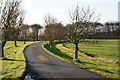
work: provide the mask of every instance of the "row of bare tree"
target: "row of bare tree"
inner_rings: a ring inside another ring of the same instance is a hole
[[[60,26],[62,26],[59,22],[58,24],[56,18],[53,17],[49,15],[44,18],[45,24],[45,35],[47,39],[49,42],[50,48],[52,48],[52,45],[55,39],[56,36],[56,38],[59,37],[61,38],[62,36],[62,39],[67,39],[70,42],[74,44],[75,44],[76,48],[75,46],[75,55],[74,60],[77,60],[78,56],[78,45],[80,41],[86,39],[86,35],[89,34],[89,30],[93,27],[94,27],[97,22],[100,18],[99,16],[96,16],[94,12],[90,10],[89,6],[86,10],[85,8],[79,9],[79,7],[77,6],[74,11],[70,12],[69,11],[69,15],[71,19],[71,23],[67,25],[65,26],[67,27],[61,27],[60,29]],[[64,35],[64,38],[63,37]]]
[[[118,39],[119,37],[119,30],[118,32],[119,26],[119,22],[107,22],[104,24],[98,23],[91,29],[93,30],[90,30],[92,34],[88,35],[88,38],[93,39]]]
[[[24,41],[24,43],[25,45],[25,41],[31,40],[33,41],[44,40],[48,40],[49,42],[50,48],[52,48],[52,44],[53,44],[55,40],[66,40],[74,44],[75,46],[75,55],[74,60],[77,60],[78,56],[78,45],[81,40],[84,40],[90,38],[96,39],[98,38],[98,34],[100,34],[101,38],[104,36],[105,38],[104,34],[108,34],[107,35],[109,38],[110,34],[114,34],[112,35],[114,36],[116,30],[117,32],[118,28],[114,27],[119,25],[119,23],[113,23],[115,24],[110,23],[106,23],[104,27],[103,24],[97,22],[100,20],[100,16],[99,15],[95,15],[95,12],[90,10],[89,5],[88,8],[81,8],[80,10],[79,6],[75,6],[77,7],[72,11],[69,11],[69,15],[71,20],[70,24],[68,24],[65,26],[60,22],[57,21],[57,19],[50,15],[47,15],[44,19],[44,21],[45,27],[42,27],[42,26],[38,24],[28,25],[23,24],[24,18],[25,17],[24,12],[21,6],[21,0],[7,0],[4,4],[1,0],[0,5],[0,25],[2,29],[2,41],[1,39],[2,45],[2,53],[1,57],[4,57],[4,50],[3,50],[5,45],[8,40],[12,40],[15,42],[15,46],[17,46],[17,42],[16,41],[20,40]],[[102,31],[98,28],[101,26],[102,27]],[[107,30],[103,31],[105,29]]]
[[[4,52],[4,47],[9,38],[13,38],[15,42],[15,46],[17,46],[16,43],[17,38],[19,34],[19,30],[22,25],[23,25],[24,15],[23,11],[21,7],[21,1],[17,0],[11,0],[13,1],[8,0],[6,1],[0,1],[0,26],[2,29],[2,41],[1,39],[2,45],[2,53],[1,57],[4,57],[3,50]]]
[[[0,47],[1,48],[0,51],[1,51],[0,54],[1,59],[7,59],[4,56],[4,48],[8,40],[12,40],[14,41],[14,45],[17,46],[17,41],[19,40],[23,40],[25,45],[25,41],[28,40],[32,40],[34,41],[39,39],[39,36],[38,38],[40,31],[40,29],[44,28],[42,26],[38,24],[28,25],[23,24],[24,19],[25,15],[24,16],[24,11],[21,6],[22,0],[10,0],[2,1],[0,0],[0,33],[2,33],[0,37],[1,37],[0,40],[1,38],[0,42],[1,40]]]
[[[118,22],[108,22],[103,25],[104,24],[98,23],[98,22],[100,18],[100,16],[98,15],[96,16],[94,11],[91,11],[89,7],[86,10],[85,8],[79,9],[79,6],[77,6],[74,11],[70,12],[69,11],[69,15],[71,19],[71,23],[66,25],[65,27],[60,23],[57,22],[57,19],[49,15],[44,18],[45,24],[45,36],[48,41],[49,41],[50,48],[52,48],[52,44],[54,43],[54,40],[66,40],[72,43],[76,46],[75,49],[75,53],[74,60],[77,60],[78,56],[78,45],[80,41],[85,41],[85,39],[90,39],[88,38],[94,39],[93,42],[94,44],[94,41],[98,41],[96,39],[100,38],[98,39],[114,38],[118,39],[119,37],[118,33],[119,27],[118,28],[119,24]]]
[[[67,32],[66,31],[66,27],[64,27],[62,23],[56,21],[58,20],[52,16],[49,15],[44,18],[45,25],[45,29],[44,34],[47,41],[48,39],[50,47],[52,47],[52,45],[55,39],[56,40],[60,40],[58,41],[63,40],[67,39],[66,38]]]
[[[40,25],[38,24],[28,25],[27,25],[23,24],[25,25],[21,26],[18,32],[19,32],[19,34],[17,38],[17,40],[22,41],[24,41],[24,45],[25,43],[25,41],[37,41],[39,40],[39,36],[41,32],[41,30],[44,28]],[[12,40],[15,38],[11,38],[8,40]]]

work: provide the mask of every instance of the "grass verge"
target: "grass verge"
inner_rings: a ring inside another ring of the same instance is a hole
[[[22,77],[22,76],[25,70],[26,66],[26,61],[24,56],[23,51],[26,46],[30,44],[34,43],[36,42],[33,42],[29,41],[31,42],[26,42],[26,44],[23,44],[23,41],[17,41],[17,45],[19,46],[15,47],[14,45],[14,41],[8,41],[4,49],[4,53],[5,57],[9,60],[2,60],[2,76],[1,75],[0,77],[2,77],[2,79],[3,80],[10,79],[15,80],[13,79],[18,80]]]
[[[71,50],[62,46],[63,43],[56,43],[58,42],[54,43],[52,48],[51,49],[47,43],[46,43],[42,45],[43,49],[50,54],[64,61],[75,64],[76,65],[83,68],[96,73],[106,77],[107,78],[118,78],[118,64],[102,60],[99,60],[95,58],[88,57],[84,57],[84,54],[80,54],[80,53],[78,54],[79,58],[78,58],[80,62],[73,61],[74,55],[74,51]]]

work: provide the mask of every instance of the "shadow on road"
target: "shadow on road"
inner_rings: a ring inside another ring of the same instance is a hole
[[[47,65],[56,66],[62,67],[71,68],[78,69],[78,68],[71,66],[67,66],[56,64],[47,63],[43,62],[42,63],[38,62],[29,62],[27,63],[39,64],[43,64]]]

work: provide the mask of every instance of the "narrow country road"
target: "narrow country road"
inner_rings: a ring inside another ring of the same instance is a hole
[[[32,77],[30,78],[104,78],[102,77],[101,76],[96,74],[83,69],[75,66],[75,65],[64,62],[52,56],[43,50],[42,46],[43,42],[39,43],[36,43],[32,44],[26,48],[24,52],[27,62],[27,71],[26,73],[28,78],[28,75]]]

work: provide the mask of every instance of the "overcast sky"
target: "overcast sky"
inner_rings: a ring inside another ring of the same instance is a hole
[[[117,21],[118,19],[118,1],[120,0],[23,0],[23,7],[26,12],[25,22],[23,23],[28,24],[32,24],[37,23],[43,25],[44,25],[44,19],[43,21],[44,17],[48,14],[52,14],[51,15],[58,19],[58,21],[63,23],[64,24],[70,23],[68,22],[70,21],[68,12],[76,7],[76,5],[80,6],[81,8],[82,6],[85,7],[90,6],[90,9],[95,10],[96,14],[100,14],[101,16],[101,18],[99,22],[103,23],[109,21]]]

